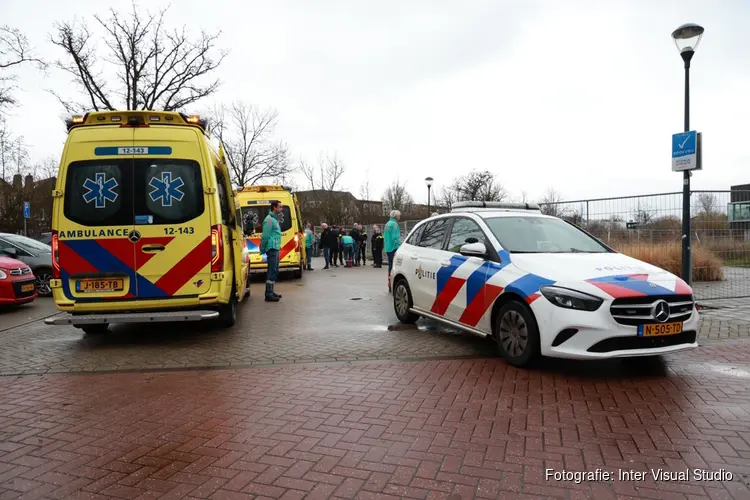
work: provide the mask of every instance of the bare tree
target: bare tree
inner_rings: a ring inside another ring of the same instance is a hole
[[[26,173],[28,164],[30,159],[30,153],[27,146],[24,141],[24,137],[15,135],[11,131],[6,120],[0,116],[0,174],[3,180],[7,181],[12,176],[18,174]]]
[[[371,189],[369,175],[369,171],[367,171],[363,182],[360,187],[359,191],[360,199],[359,207],[360,217],[364,223],[369,223],[373,217],[382,215],[373,209],[373,205],[371,203]]]
[[[717,197],[714,193],[706,192],[699,193],[697,198],[698,206],[698,214],[706,216],[711,215],[716,212],[718,205]]]
[[[0,112],[3,108],[17,104],[13,94],[15,87],[16,76],[11,70],[25,63],[34,63],[43,68],[44,64],[42,60],[36,57],[31,50],[28,40],[20,30],[5,25],[0,26]]]
[[[392,210],[399,210],[405,218],[412,214],[414,206],[414,201],[412,196],[408,191],[405,184],[400,182],[399,180],[395,180],[385,191],[382,198],[384,209],[389,212]]]
[[[180,29],[170,29],[165,26],[165,16],[168,9],[164,9],[155,14],[146,13],[133,2],[131,14],[123,15],[111,8],[107,19],[95,14],[93,18],[103,31],[103,43],[94,36],[85,21],[62,22],[55,24],[56,32],[50,41],[64,51],[65,57],[56,63],[57,67],[70,75],[86,98],[86,103],[71,101],[51,90],[68,112],[80,112],[88,109],[99,110],[114,110],[123,105],[127,109],[158,109],[168,111],[180,110],[214,93],[220,85],[219,79],[210,76],[223,60],[227,52],[215,50],[219,33],[210,34],[203,31],[197,38],[191,38],[185,26]],[[107,80],[107,74],[115,74],[115,79]],[[105,55],[99,58],[101,51]]]
[[[57,176],[59,168],[59,160],[53,157],[47,157],[33,164],[30,171],[36,179],[47,179],[54,178]]]
[[[261,110],[249,104],[236,102],[227,107],[219,106],[212,111],[214,123],[212,133],[223,145],[227,159],[235,184],[241,187],[254,184],[266,179],[286,179],[294,169],[290,159],[289,149],[284,142],[274,140],[273,136],[278,119],[278,113],[273,109]]]
[[[436,192],[434,200],[436,207],[441,207],[448,211],[452,210],[452,206],[457,200],[457,193],[451,185],[447,187],[442,187],[440,192]]]
[[[540,201],[540,211],[545,214],[557,217],[561,217],[565,212],[561,194],[551,187],[550,187]]]
[[[458,201],[503,201],[507,196],[505,189],[497,181],[495,174],[488,171],[473,171],[458,178],[454,182],[453,187]]]
[[[335,153],[331,155],[320,155],[317,165],[303,160],[300,164],[300,170],[307,180],[315,198],[319,203],[320,211],[329,223],[336,223],[341,221],[347,214],[348,207],[341,195],[340,188],[341,179],[346,170],[345,166]]]
[[[636,208],[633,212],[633,221],[642,227],[651,224],[655,216],[655,212],[647,207],[642,205],[639,201]]]

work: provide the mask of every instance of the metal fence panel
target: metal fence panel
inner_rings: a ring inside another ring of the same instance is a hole
[[[682,207],[682,192],[636,196],[568,201],[540,204],[542,212],[564,218],[582,227],[618,251],[665,269],[677,275],[681,275]],[[704,300],[750,297],[750,191],[693,191],[691,195],[691,234],[693,286],[697,299]]]
[[[682,207],[682,192],[672,192],[632,196],[540,203],[541,212],[566,219],[583,228],[619,252],[650,263],[677,275],[681,275]],[[734,298],[750,298],[750,191],[692,191],[691,196],[691,232],[693,287],[697,299],[701,301]],[[399,223],[403,240],[420,220],[406,220]],[[370,238],[373,229],[369,226],[367,231]],[[320,227],[315,227],[316,233],[320,234]]]

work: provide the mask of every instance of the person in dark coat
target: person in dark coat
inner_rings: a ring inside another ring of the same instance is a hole
[[[338,252],[337,254],[340,260],[341,267],[345,265],[344,256],[344,247],[342,238],[346,233],[345,228],[341,227],[343,228],[338,228],[337,239],[338,237]]]
[[[339,236],[340,232],[339,228],[335,224],[331,229],[331,251],[330,249],[331,257],[331,265],[338,268],[338,259],[340,252],[340,240]]]
[[[331,228],[330,229],[326,223],[321,224],[322,232],[320,238],[320,244],[323,251],[325,261],[325,265],[324,269],[329,269],[330,267],[333,251],[337,246],[338,242]]]
[[[360,239],[358,243],[358,249],[360,256],[361,262],[363,266],[366,265],[366,251],[367,243],[368,239],[366,230],[362,224],[360,223],[359,228],[361,235]]]
[[[353,239],[354,243],[353,252],[353,266],[358,267],[360,263],[359,245],[361,238],[361,234],[358,223],[355,223],[349,233],[349,234]]]
[[[371,239],[372,249],[372,254],[374,263],[373,267],[378,268],[382,268],[382,256],[384,245],[384,237],[380,230],[380,228],[377,224],[373,226],[373,234]]]

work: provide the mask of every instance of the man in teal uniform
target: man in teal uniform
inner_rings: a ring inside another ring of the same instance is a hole
[[[260,249],[261,254],[265,253],[267,257],[267,270],[265,300],[269,302],[278,302],[282,296],[274,292],[274,284],[278,277],[279,263],[279,254],[281,246],[281,231],[279,219],[283,206],[280,201],[275,200],[271,202],[271,210],[263,221],[261,242]]]

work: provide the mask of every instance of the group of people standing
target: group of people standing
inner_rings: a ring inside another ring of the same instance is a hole
[[[366,265],[368,238],[367,233],[362,224],[354,224],[353,228],[347,232],[344,228],[336,226],[330,227],[324,222],[321,226],[320,245],[323,252],[325,263],[324,269],[328,269],[332,266],[336,268],[340,265],[348,267]],[[384,246],[384,238],[378,225],[373,225],[373,233],[370,239],[371,249],[371,256],[374,263],[372,267],[382,267],[382,254]]]
[[[344,267],[365,265],[368,236],[362,224],[355,224],[349,232],[336,226],[330,227],[323,222],[320,238],[320,245],[323,251],[325,265],[324,269],[328,269],[332,266],[339,267],[339,263]],[[373,267],[381,268],[384,249],[388,259],[388,271],[390,275],[395,253],[401,244],[401,233],[399,222],[401,215],[398,210],[393,210],[390,214],[390,218],[385,227],[385,231],[381,233],[380,226],[375,223],[372,227],[372,234],[370,238]],[[313,234],[310,223],[308,226],[308,244],[312,245]],[[308,266],[310,261],[308,256]]]
[[[324,256],[326,270],[331,266],[338,267],[338,262],[347,267],[365,265],[368,236],[362,224],[357,224],[347,233],[346,229],[335,226],[331,228],[323,222],[320,243]],[[278,275],[279,255],[281,244],[281,231],[279,219],[283,207],[280,201],[275,200],[270,203],[271,210],[263,222],[260,252],[266,254],[268,268],[266,281],[265,300],[271,302],[277,302],[283,297],[275,292],[274,287]],[[373,233],[371,237],[373,267],[382,268],[382,254],[385,249],[388,260],[389,290],[390,290],[390,275],[392,268],[394,255],[401,244],[401,233],[399,225],[400,211],[393,210],[385,227],[385,234],[381,233],[380,228],[377,224],[373,225]],[[305,228],[306,270],[313,271],[311,264],[315,236],[312,225],[308,223]]]

